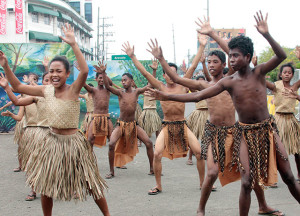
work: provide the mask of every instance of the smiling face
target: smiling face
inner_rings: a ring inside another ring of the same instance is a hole
[[[98,84],[98,86],[103,86],[104,85],[103,74],[98,74],[96,78],[96,80]]]
[[[242,68],[243,68],[249,64],[250,60],[250,54],[244,55],[243,54],[238,48],[233,48],[235,49],[230,49],[229,54],[230,65],[233,69],[234,71],[238,71]]]
[[[50,65],[49,72],[51,84],[56,88],[58,88],[64,85],[65,85],[66,81],[70,74],[70,71],[66,71],[66,69],[64,65],[61,61],[53,61]]]
[[[207,63],[208,65],[208,69],[211,75],[214,76],[214,77],[220,75],[218,74],[222,74],[224,69],[226,65],[226,63],[222,63],[222,62],[219,57],[215,55],[210,55],[212,56],[208,56]]]

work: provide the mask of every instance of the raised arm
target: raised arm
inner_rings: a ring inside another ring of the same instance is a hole
[[[153,89],[149,88],[145,95],[153,97],[156,100],[167,101],[172,100],[170,101],[187,102],[196,102],[215,96],[219,94],[223,91],[225,90],[225,88],[222,82],[224,80],[220,80],[219,82],[212,86],[206,89],[197,92],[185,94],[169,94]]]
[[[109,79],[105,71],[103,74],[103,76],[104,84],[106,89],[112,93],[118,96],[120,96],[120,92],[121,90],[113,88],[109,83]]]
[[[200,44],[198,51],[195,57],[192,62],[191,66],[188,69],[184,76],[186,78],[191,78],[199,63],[202,55],[204,55],[204,49],[206,45],[207,41],[207,36],[201,34],[199,35],[198,36],[198,40]]]
[[[142,94],[151,87],[149,84],[147,85],[142,88],[137,88],[138,94]]]
[[[256,27],[258,32],[268,41],[272,48],[275,54],[270,60],[255,67],[259,70],[255,70],[257,71],[261,74],[265,76],[266,74],[278,66],[287,56],[285,52],[281,46],[276,42],[270,34],[268,28],[267,20],[268,16],[268,12],[264,18],[261,11],[258,11],[254,17],[256,21]]]
[[[200,34],[204,34],[209,36],[215,40],[224,51],[225,52],[228,54],[229,54],[229,48],[227,42],[218,35],[212,28],[210,24],[210,21],[208,16],[208,19],[204,18],[204,21],[198,18],[198,21],[200,21],[195,23],[201,28],[197,30]]]
[[[80,69],[77,79],[73,82],[71,86],[72,90],[74,93],[79,95],[80,92],[86,81],[88,74],[89,70],[88,66],[80,49],[75,39],[74,30],[71,26],[70,24],[64,24],[66,25],[62,27],[63,34],[64,32],[65,37],[60,36],[61,39],[65,42],[70,45],[73,51],[76,58],[76,60]]]
[[[12,101],[9,101],[9,102],[4,105],[5,106],[0,107],[0,111],[1,111],[6,108],[12,105],[13,105]],[[20,99],[21,97],[21,95],[18,95],[17,98]]]
[[[44,92],[45,86],[38,86],[26,85],[22,84],[12,71],[8,64],[8,62],[7,58],[3,52],[1,50],[0,52],[0,64],[3,68],[7,79],[11,85],[14,91],[20,93],[36,96],[44,96]]]
[[[45,56],[43,61],[42,62],[43,65],[45,69],[45,72],[49,72],[49,60],[48,56]]]
[[[129,42],[122,44],[123,49],[121,50],[123,51],[130,57],[133,62],[135,66],[140,72],[148,81],[154,88],[160,89],[162,84],[162,82],[161,82],[154,77],[153,78],[152,74],[147,71],[144,67],[138,60],[134,54],[134,45],[131,49]]]
[[[151,42],[152,45],[149,44],[151,50],[148,50],[154,57],[158,59],[163,68],[163,69],[165,72],[174,82],[184,86],[188,88],[200,90],[204,88],[205,81],[199,80],[198,81],[183,77],[180,77],[177,73],[173,71],[164,58],[161,47],[158,46],[158,43],[156,39],[155,40],[155,44],[152,39]]]
[[[13,113],[7,110],[7,111],[1,113],[2,116],[7,116],[12,118],[17,121],[21,121],[24,115],[24,106],[20,106],[22,107],[19,107],[19,111],[17,115],[16,115]]]
[[[92,93],[93,93],[93,87],[90,86],[85,83],[83,87],[85,88],[87,92]]]
[[[202,64],[203,69],[203,73],[207,81],[210,82],[212,80],[207,68],[205,63],[205,59],[206,59],[204,55],[202,55],[200,60]]]
[[[299,61],[300,59],[300,47],[298,46],[297,45],[295,51],[294,51],[296,56],[298,59]],[[300,80],[297,81],[292,85],[295,86],[295,90],[296,89],[300,88]]]

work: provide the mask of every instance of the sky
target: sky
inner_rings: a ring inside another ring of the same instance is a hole
[[[153,0],[149,1],[135,0],[93,0],[93,22],[96,24],[98,7],[100,7],[100,17],[114,17],[110,19],[106,19],[107,23],[114,24],[105,30],[114,32],[114,36],[106,39],[116,41],[108,44],[108,52],[117,55],[124,54],[121,50],[123,42],[129,41],[130,44],[135,46],[135,53],[138,59],[143,60],[149,60],[153,57],[147,50],[149,41],[156,38],[163,51],[164,57],[169,61],[174,62],[174,51],[172,25],[174,26],[175,44],[176,62],[179,66],[185,58],[186,63],[189,51],[191,56],[197,53],[197,34],[196,30],[198,27],[195,23],[198,17],[202,18],[207,15],[207,0],[187,0],[183,1],[165,0]],[[268,12],[268,19],[269,31],[273,38],[283,46],[293,48],[297,45],[300,45],[300,25],[299,21],[300,11],[300,0],[287,0],[283,1],[277,0],[229,0],[225,1],[221,0],[209,0],[209,13],[211,26],[216,29],[221,28],[246,28],[246,33],[253,41],[255,50],[258,56],[265,49],[269,46],[268,42],[259,34],[254,26],[256,23],[253,16],[257,11],[261,10],[264,15]],[[94,26],[94,39],[96,39],[96,25]]]

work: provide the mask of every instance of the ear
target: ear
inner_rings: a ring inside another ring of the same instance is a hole
[[[67,73],[67,77],[68,79],[71,73],[69,70]]]
[[[249,52],[245,57],[246,57],[247,61],[247,62],[251,62],[251,56]]]

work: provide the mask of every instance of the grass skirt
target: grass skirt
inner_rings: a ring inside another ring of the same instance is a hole
[[[300,154],[300,125],[293,113],[284,113],[286,114],[280,113],[275,113],[275,118],[276,122],[279,132],[279,136],[281,139],[282,143],[283,143],[288,154]]]
[[[24,129],[24,124],[25,118],[23,117],[21,121],[17,121],[15,128],[14,135],[14,143],[20,145],[20,142],[22,138],[23,133],[25,128]]]
[[[187,125],[197,138],[198,139],[202,140],[203,139],[205,124],[209,116],[208,109],[196,109],[190,114],[187,121]]]
[[[80,201],[86,200],[86,195],[92,193],[94,199],[98,199],[104,196],[103,191],[107,186],[105,182],[100,176],[95,155],[93,152],[92,147],[83,134],[79,131],[74,134],[68,135],[60,135],[49,131],[44,140],[38,148],[33,151],[31,161],[27,163],[27,183],[31,186],[33,186],[35,191],[54,199],[68,201],[72,200],[75,194]]]
[[[135,120],[138,121],[139,117],[141,116],[142,110],[141,106],[140,106],[138,102],[136,106],[135,116]]]
[[[90,123],[92,120],[92,114],[94,113],[86,113],[85,117],[82,123],[80,128],[83,133],[87,133],[86,132],[88,129],[88,127]]]
[[[152,133],[160,130],[161,128],[161,119],[158,114],[156,110],[157,109],[144,109],[141,114],[138,121],[138,124],[142,127],[149,137],[151,137]]]

